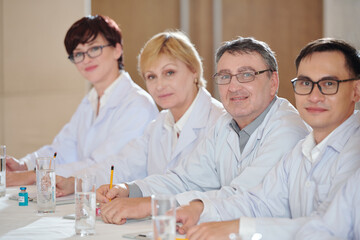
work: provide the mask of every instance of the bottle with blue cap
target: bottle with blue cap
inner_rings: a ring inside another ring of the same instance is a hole
[[[26,191],[26,187],[20,187],[21,192],[20,190],[18,200],[19,202],[19,206],[28,206],[28,193]]]

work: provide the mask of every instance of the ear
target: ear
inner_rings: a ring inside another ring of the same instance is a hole
[[[199,78],[199,75],[195,69],[196,68],[190,67],[192,66],[187,66],[187,68],[191,71],[192,75],[192,79]]]
[[[356,80],[355,82],[354,80],[354,99],[355,103],[359,101],[360,99],[360,80]]]
[[[278,72],[274,72],[276,71],[272,72],[271,79],[270,78],[271,84],[270,82],[271,95],[274,96],[277,94],[279,86],[279,81]]]
[[[118,43],[116,43],[114,54],[114,56],[116,60],[120,58],[123,52],[122,49],[121,45]]]

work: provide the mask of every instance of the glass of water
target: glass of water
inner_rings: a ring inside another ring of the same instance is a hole
[[[83,174],[75,178],[75,231],[77,235],[86,236],[95,234],[96,207],[96,179],[94,175]]]
[[[176,206],[175,197],[167,195],[152,195],[151,198],[152,215],[153,233],[153,239],[158,240],[174,240],[176,233],[176,212],[175,210]]]
[[[55,166],[55,158],[51,157],[40,157],[36,159],[36,176],[37,198],[37,203],[38,213],[54,213],[56,205],[56,189]]]
[[[0,145],[0,197],[4,197],[6,194],[6,146],[4,145]]]

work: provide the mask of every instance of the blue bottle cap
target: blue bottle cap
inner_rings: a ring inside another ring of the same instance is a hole
[[[20,190],[26,190],[26,187],[20,187]]]

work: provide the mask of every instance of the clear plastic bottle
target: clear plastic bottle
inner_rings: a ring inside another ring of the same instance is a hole
[[[20,187],[20,189],[18,201],[19,201],[19,206],[28,206],[28,193],[26,191],[26,187]]]

